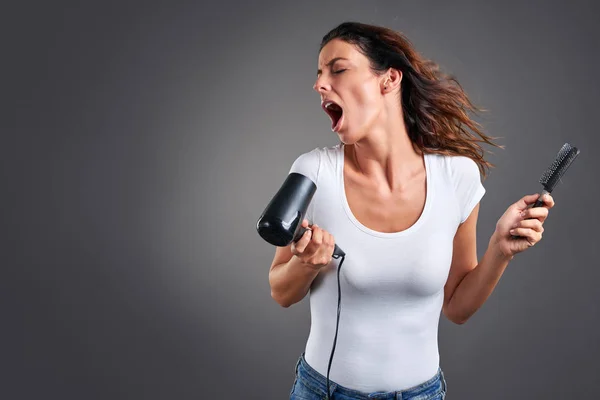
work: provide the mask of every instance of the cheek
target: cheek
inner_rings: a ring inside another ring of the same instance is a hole
[[[357,120],[361,123],[369,123],[378,115],[379,111],[381,98],[376,88],[374,88],[372,83],[366,83],[356,89],[353,94],[354,103],[352,106],[352,111],[351,120]]]

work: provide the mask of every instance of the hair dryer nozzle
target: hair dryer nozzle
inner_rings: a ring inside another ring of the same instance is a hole
[[[315,183],[310,179],[302,174],[294,173],[290,173],[279,190],[264,210],[257,223],[257,231],[262,238],[271,244],[281,247],[286,246],[292,242],[298,236],[298,232],[307,209],[317,188]]]

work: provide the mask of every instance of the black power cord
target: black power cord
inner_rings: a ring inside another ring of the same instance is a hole
[[[345,254],[343,254],[337,270],[338,297],[336,326],[334,339],[327,370],[327,383],[326,387],[327,387],[326,399],[330,400],[330,396],[329,375],[332,361],[335,350],[339,325],[339,321],[341,306],[341,295],[340,274],[341,268],[343,263],[345,259]],[[334,255],[333,258],[338,258],[341,256]]]

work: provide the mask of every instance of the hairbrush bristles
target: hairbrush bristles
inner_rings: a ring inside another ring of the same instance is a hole
[[[561,178],[580,152],[576,147],[572,146],[568,143],[565,143],[560,150],[552,164],[547,169],[543,174],[539,181],[543,185],[544,189],[536,201],[531,207],[540,207],[544,205],[544,201],[543,198],[546,193],[551,193]],[[512,239],[521,239],[521,236],[511,235]]]
[[[544,173],[540,179],[539,182],[543,185],[546,192],[551,193],[561,178],[580,152],[576,147],[572,146],[568,143],[565,143],[560,150],[553,162]]]

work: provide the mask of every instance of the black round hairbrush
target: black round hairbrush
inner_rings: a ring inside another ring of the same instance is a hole
[[[573,162],[580,152],[579,149],[566,142],[559,151],[555,159],[542,175],[539,181],[543,186],[543,190],[538,199],[531,207],[539,207],[543,205],[542,197],[546,194],[550,193],[554,190],[560,179]],[[517,239],[521,236],[514,236],[513,234],[512,238]]]

